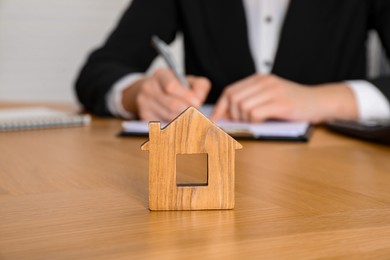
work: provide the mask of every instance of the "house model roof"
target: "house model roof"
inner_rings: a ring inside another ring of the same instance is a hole
[[[174,129],[176,137],[171,140],[172,144],[176,144],[182,146],[186,146],[186,143],[189,144],[199,143],[200,146],[205,143],[212,143],[220,141],[227,141],[232,143],[234,149],[241,149],[242,145],[206,117],[194,107],[189,107],[170,123],[162,129],[160,127],[160,122],[149,122],[150,133],[154,129],[160,131],[161,137],[172,129]],[[150,150],[150,139],[141,146],[142,150]],[[187,151],[191,150],[191,147],[187,147]],[[186,138],[186,142],[182,141]],[[151,139],[151,134],[148,135]],[[198,150],[194,152],[199,152]]]

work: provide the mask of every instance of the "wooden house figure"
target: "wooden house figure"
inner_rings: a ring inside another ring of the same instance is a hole
[[[141,146],[141,150],[149,150],[149,206],[150,210],[195,210],[218,209],[232,209],[234,206],[234,189],[235,149],[241,149],[242,145],[235,140],[193,107],[190,107],[163,129],[160,128],[160,122],[149,122],[149,140]],[[200,153],[207,153],[207,167],[208,171],[207,176],[207,184],[203,185],[177,185],[176,180],[176,156],[179,154],[198,154]]]

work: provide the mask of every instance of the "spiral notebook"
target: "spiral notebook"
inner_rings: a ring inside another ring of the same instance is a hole
[[[4,109],[0,109],[0,132],[34,129],[54,128],[65,127],[79,126],[88,125],[91,120],[90,116],[86,114],[82,115],[64,112],[62,111],[44,107],[30,107],[28,108],[20,108]]]

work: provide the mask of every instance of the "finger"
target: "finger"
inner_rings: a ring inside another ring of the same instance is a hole
[[[217,121],[227,116],[228,110],[228,98],[222,95],[215,106],[210,117],[211,120],[213,121]]]
[[[175,118],[187,108],[189,106],[182,106],[182,109],[172,110],[171,110],[165,106],[157,102],[151,102],[149,106],[142,112],[142,114],[141,118],[146,118],[150,120],[155,120],[164,121],[168,122],[173,120]],[[154,116],[153,117],[153,118],[150,117]]]
[[[256,84],[254,86],[252,82],[247,85],[243,85],[233,93],[229,99],[230,101],[229,105],[231,117],[237,121],[248,121],[247,112],[248,110],[256,105],[255,102],[262,99],[262,85]]]
[[[253,75],[248,77],[235,83],[228,88],[227,94],[229,102],[229,114],[232,119],[236,121],[245,121],[245,117],[242,110],[242,103],[244,103],[246,99],[250,97],[259,91],[263,86],[262,80],[266,76],[258,74]]]
[[[142,90],[139,94],[137,100],[137,105],[139,108],[139,114],[142,119],[157,120],[169,120],[174,117],[171,115],[176,115],[183,110],[189,106],[178,99],[164,93],[161,86],[158,81],[154,78],[149,78],[145,83],[142,88]]]
[[[164,96],[164,97],[160,99],[160,104],[162,104],[165,109],[166,107],[166,109],[169,114],[170,115],[166,117],[171,120],[174,118],[189,107],[190,106],[181,99],[175,97],[169,96]]]
[[[140,109],[139,116],[140,120],[145,121],[162,121],[162,118],[161,118],[150,110],[145,111],[141,110]]]
[[[268,102],[266,103],[258,106],[251,110],[250,114],[250,118],[249,121],[255,123],[260,122],[271,119],[286,120],[290,119],[283,113],[285,109],[276,102]]]
[[[152,102],[151,105],[139,107],[139,116],[141,120],[150,121],[163,121],[165,118],[165,116],[161,114],[163,110],[155,108],[156,104]],[[158,113],[154,112],[157,111]]]
[[[212,120],[217,120],[224,116],[230,119],[235,120],[241,120],[239,105],[242,100],[243,99],[252,93],[256,91],[256,86],[258,81],[265,77],[264,75],[254,74],[227,87],[220,98],[212,114]]]
[[[240,114],[243,121],[250,121],[251,116],[250,115],[252,110],[255,108],[264,104],[272,101],[275,97],[275,95],[273,91],[266,87],[262,88],[260,88],[256,90],[257,91],[250,94],[252,95],[245,97],[245,98],[240,104],[239,109],[240,107]]]
[[[207,78],[203,77],[187,76],[186,78],[190,85],[192,90],[202,104],[204,103],[211,88],[211,83]]]
[[[165,111],[162,111],[164,114],[165,119],[171,120],[173,119],[179,114],[193,104],[188,104],[188,102],[181,97],[173,96],[175,95],[170,95],[165,92],[163,88],[160,84],[161,89],[162,87],[161,93],[157,93],[157,100],[158,102],[162,107]]]
[[[162,105],[161,106],[160,101],[158,101],[149,96],[145,93],[141,93],[138,98],[139,116],[142,120],[159,120],[157,121],[165,120],[169,117],[169,113],[166,108]]]
[[[189,105],[197,106],[201,105],[199,100],[193,92],[189,89],[182,86],[177,78],[173,73],[173,72],[168,69],[160,69],[155,72],[154,76],[159,83],[164,93],[181,99],[186,103]]]
[[[254,85],[258,85],[258,83],[263,81],[264,78],[268,77],[268,75],[257,74],[253,74],[253,75],[247,77],[232,84],[229,88],[231,88],[232,93],[237,94],[244,88],[249,88],[249,87]]]
[[[278,83],[280,84],[280,80],[276,77],[272,75],[259,75],[254,77],[245,82],[248,85],[243,85],[240,87],[240,91],[235,94],[237,100],[237,104],[239,108],[240,119],[244,121],[250,121],[250,116],[251,110],[255,107],[267,102],[278,99],[278,94],[280,94],[280,88],[276,88]]]

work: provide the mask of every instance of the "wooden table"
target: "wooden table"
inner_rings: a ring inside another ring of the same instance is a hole
[[[390,147],[367,143],[335,134],[317,127],[309,143],[242,141],[244,149],[236,151],[236,206],[234,210],[153,212],[148,211],[148,153],[139,149],[145,138],[120,138],[116,136],[120,128],[120,119],[94,119],[91,126],[46,130],[0,133],[0,259],[222,259],[259,259],[358,258],[381,259],[390,258]]]

